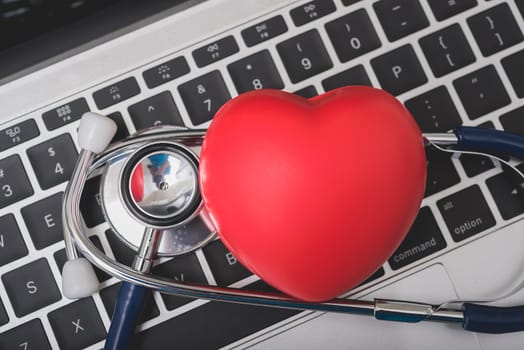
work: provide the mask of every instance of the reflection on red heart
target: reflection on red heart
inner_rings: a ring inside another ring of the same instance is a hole
[[[230,101],[220,109],[210,126],[201,152],[200,181],[204,202],[223,242],[241,263],[268,283],[287,294],[306,301],[327,300],[346,292],[376,271],[400,244],[418,212],[425,186],[426,163],[421,132],[407,110],[394,97],[381,90],[360,86],[341,88],[311,99],[305,99],[292,94],[274,90],[262,90],[244,94]]]

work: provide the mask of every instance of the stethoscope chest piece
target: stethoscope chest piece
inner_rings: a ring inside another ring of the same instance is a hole
[[[104,214],[114,233],[132,249],[137,250],[140,245],[145,227],[163,230],[158,247],[157,256],[170,256],[182,254],[195,250],[213,238],[215,234],[203,208],[198,179],[198,156],[191,150],[180,143],[159,142],[148,144],[137,149],[131,154],[124,157],[116,157],[107,162],[103,172],[101,186],[101,202]]]

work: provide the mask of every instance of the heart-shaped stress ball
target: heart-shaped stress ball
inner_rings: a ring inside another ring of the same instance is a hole
[[[421,132],[408,111],[392,96],[382,90],[359,86],[341,88],[310,99],[275,90],[261,90],[243,94],[225,104],[216,115],[209,128],[201,151],[200,182],[203,199],[222,241],[241,263],[272,286],[293,297],[307,301],[327,300],[343,294],[375,272],[400,244],[415,219],[425,188],[426,162]]]

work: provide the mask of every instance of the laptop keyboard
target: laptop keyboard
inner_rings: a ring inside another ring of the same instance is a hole
[[[0,135],[0,348],[57,349],[102,348],[120,282],[97,269],[102,289],[92,297],[70,302],[60,292],[60,272],[65,261],[61,224],[61,198],[77,157],[76,126],[82,114],[90,110],[101,111],[115,120],[119,129],[113,141],[122,139],[135,131],[157,125],[205,127],[218,109],[233,96],[247,91],[264,88],[284,89],[308,98],[344,85],[369,85],[381,87],[400,98],[424,132],[443,132],[464,124],[499,128],[523,134],[521,98],[524,94],[522,15],[524,1],[352,0],[300,1],[180,51],[60,101],[50,101],[50,106],[3,126]],[[361,289],[427,263],[453,249],[516,219],[524,213],[521,180],[510,170],[501,168],[490,159],[472,155],[453,155],[429,149],[426,193],[419,215],[404,241],[383,267],[355,290]],[[228,345],[268,327],[298,319],[305,314],[296,311],[195,300],[153,292],[145,307],[134,349],[160,348],[174,341],[182,348],[216,348]],[[153,272],[181,281],[266,290],[272,290],[242,266],[220,241],[216,240],[196,252],[173,259],[160,259]],[[109,229],[99,206],[99,176],[88,180],[81,202],[81,211],[95,245],[120,262],[130,265],[135,253]]]

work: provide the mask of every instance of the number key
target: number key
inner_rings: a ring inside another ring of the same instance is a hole
[[[239,93],[266,88],[282,89],[284,86],[268,50],[264,50],[229,65],[228,69],[233,80],[236,88]]]
[[[0,160],[0,208],[3,208],[9,205],[27,197],[33,194],[33,190],[26,174],[19,156],[17,155],[13,155],[4,159]]]
[[[368,15],[364,8],[354,12],[326,24],[326,29],[341,62],[345,62],[382,46],[379,39]]]
[[[68,134],[64,134],[28,149],[27,153],[34,170],[39,183],[42,189],[47,189],[70,179],[77,156],[76,148],[71,138]]]
[[[292,82],[295,83],[299,82],[324,71],[331,68],[333,65],[317,30],[311,30],[287,40],[277,45],[277,49],[280,55]]]
[[[215,70],[202,76],[180,85],[178,89],[191,120],[194,125],[202,124],[212,119],[217,110],[228,100],[231,98],[223,79],[219,72]]]

